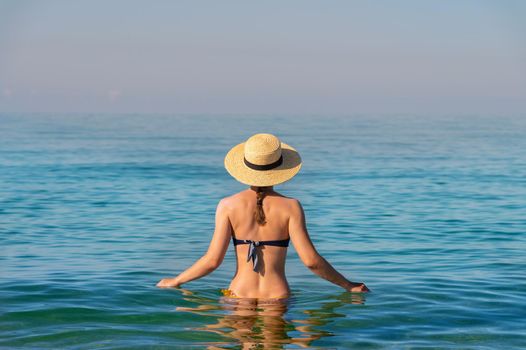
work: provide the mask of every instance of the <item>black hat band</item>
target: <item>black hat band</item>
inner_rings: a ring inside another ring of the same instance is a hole
[[[254,170],[270,170],[279,167],[283,162],[283,156],[281,155],[279,159],[273,163],[262,165],[255,164],[250,162],[244,157],[244,162],[246,166]]]

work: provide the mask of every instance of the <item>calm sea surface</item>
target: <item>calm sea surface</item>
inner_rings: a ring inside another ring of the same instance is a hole
[[[0,115],[0,348],[63,349],[236,349],[247,348],[390,349],[499,349],[526,348],[526,117],[496,117],[356,116],[273,116],[65,115]],[[304,163],[299,175],[275,190],[298,199],[304,204],[309,232],[319,252],[349,279],[366,282],[373,292],[366,295],[350,293],[316,276],[303,266],[291,244],[285,269],[294,295],[287,304],[275,309],[234,307],[220,299],[220,289],[227,287],[236,269],[232,244],[222,265],[209,276],[187,283],[180,289],[156,289],[157,280],[182,272],[206,251],[213,232],[215,207],[220,198],[245,189],[223,169],[223,157],[231,147],[258,132],[273,132],[300,152]]]

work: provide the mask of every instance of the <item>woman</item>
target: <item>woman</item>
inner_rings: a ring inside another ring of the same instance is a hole
[[[309,269],[321,277],[351,292],[366,292],[370,290],[362,283],[351,282],[338,272],[317,252],[310,239],[306,226],[304,212],[299,201],[282,195],[275,191],[273,186],[285,182],[297,174],[301,167],[301,158],[294,148],[280,141],[276,136],[269,134],[256,134],[243,143],[232,148],[225,157],[225,167],[233,178],[251,187],[243,191],[221,200],[217,206],[215,222],[215,230],[207,252],[192,266],[174,278],[165,278],[158,282],[157,287],[176,287],[209,274],[221,265],[231,238],[235,247],[237,262],[237,269],[235,275],[228,288],[222,290],[225,296],[236,298],[285,299],[289,297],[291,292],[285,274],[285,263],[288,245],[291,240],[301,260]]]

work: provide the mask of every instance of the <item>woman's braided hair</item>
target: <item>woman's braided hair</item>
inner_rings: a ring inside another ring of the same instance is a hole
[[[265,214],[263,208],[263,200],[266,194],[265,190],[261,187],[257,187],[256,190],[257,199],[256,208],[254,215],[256,221],[259,225],[263,225],[266,223],[266,219]]]

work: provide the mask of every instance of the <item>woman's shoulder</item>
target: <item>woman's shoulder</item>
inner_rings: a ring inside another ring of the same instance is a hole
[[[241,191],[241,192],[235,193],[224,197],[220,199],[218,203],[218,207],[232,207],[238,203],[243,200],[246,195],[242,192],[246,191]]]

